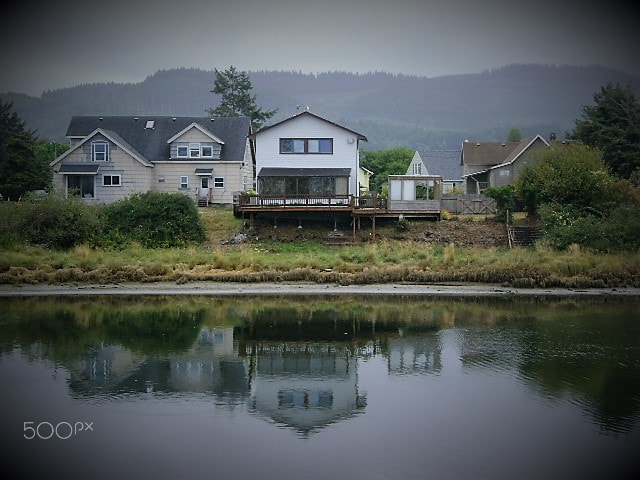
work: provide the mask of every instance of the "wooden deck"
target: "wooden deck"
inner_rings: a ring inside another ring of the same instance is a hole
[[[390,201],[384,198],[374,196],[370,197],[359,197],[351,195],[319,196],[298,195],[294,196],[245,195],[238,197],[238,201],[234,208],[238,213],[259,214],[257,213],[272,214],[287,212],[304,212],[311,213],[330,212],[346,214],[359,217],[365,216],[372,217],[387,217],[440,218],[441,212],[441,200]]]

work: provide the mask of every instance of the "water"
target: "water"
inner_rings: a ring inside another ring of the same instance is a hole
[[[640,470],[640,299],[422,299],[395,297],[231,298],[133,298],[121,299],[0,299],[0,394],[2,463],[21,478],[91,478],[244,479],[248,478],[485,479],[621,479]]]

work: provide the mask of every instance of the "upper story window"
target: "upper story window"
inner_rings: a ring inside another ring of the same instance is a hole
[[[333,154],[333,139],[329,138],[280,138],[280,154]]]
[[[200,144],[198,143],[190,143],[189,146],[189,156],[192,158],[196,158],[200,157]]]
[[[189,154],[189,150],[188,146],[184,145],[185,146],[178,146],[177,149],[177,157],[180,158],[188,158]]]
[[[208,158],[213,157],[213,147],[211,146],[207,146],[203,145],[201,148],[201,156],[204,157]]]
[[[102,141],[91,142],[91,155],[92,161],[109,161],[109,146],[108,142]]]

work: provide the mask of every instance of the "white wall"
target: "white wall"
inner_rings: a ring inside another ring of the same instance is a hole
[[[359,163],[358,140],[355,134],[310,115],[301,115],[256,135],[256,176],[264,168],[349,168],[351,172],[349,183],[349,194],[358,195],[358,173]],[[279,154],[279,138],[333,138],[333,154]]]

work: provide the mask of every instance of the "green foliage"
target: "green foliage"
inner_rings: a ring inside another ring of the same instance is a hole
[[[37,156],[36,151],[36,139],[34,133],[26,130],[24,123],[12,109],[12,104],[0,102],[0,193],[5,198],[17,199],[29,191],[45,189],[50,185],[52,173],[48,162]]]
[[[253,130],[257,130],[278,111],[276,110],[268,111],[264,111],[256,105],[256,95],[251,95],[252,85],[247,73],[237,71],[235,67],[230,66],[230,68],[224,71],[215,70],[215,77],[214,88],[211,92],[222,96],[221,102],[219,106],[214,109],[209,109],[208,113],[212,115],[226,117],[236,117],[241,116],[250,117]]]
[[[522,140],[522,135],[519,129],[517,128],[511,128],[508,134],[507,139],[508,142],[518,142]]]
[[[611,200],[611,191],[614,181],[608,174],[600,152],[596,149],[580,144],[569,144],[539,151],[537,159],[525,167],[516,183],[516,189],[526,211],[530,214],[535,214],[540,205],[553,202],[563,205],[570,205],[579,210],[600,209]]]
[[[564,250],[575,244],[597,251],[610,253],[614,252],[629,251],[634,252],[640,249],[640,213],[637,206],[629,205],[621,205],[617,207],[606,216],[601,216],[594,214],[584,214],[570,207],[554,204],[543,204],[540,209],[540,217],[544,226],[546,238],[554,248]]]
[[[576,121],[574,130],[569,137],[601,150],[606,164],[611,172],[624,178],[629,178],[636,169],[640,168],[640,104],[629,87],[625,88],[609,83],[594,94],[595,105],[583,107],[583,118]]]
[[[179,193],[168,193],[148,192],[141,194],[137,194],[109,205],[105,207],[107,223],[111,235],[118,240],[120,236],[130,239],[150,248],[184,246],[191,242],[202,242],[205,238],[204,228],[195,203],[186,196]]]
[[[370,191],[380,192],[382,187],[387,181],[388,175],[404,175],[407,170],[415,152],[406,148],[399,147],[387,150],[367,151],[361,152],[361,166],[375,173],[370,180]]]
[[[508,185],[501,187],[491,187],[485,190],[485,195],[496,200],[496,219],[500,221],[507,222],[511,221],[511,216],[516,206],[516,200],[515,187],[512,185]]]
[[[11,218],[11,228],[20,233],[21,238],[32,244],[63,249],[94,240],[101,230],[103,220],[100,209],[88,205],[77,198],[66,199],[62,195],[53,192],[45,195],[28,195],[23,203],[14,206]]]

